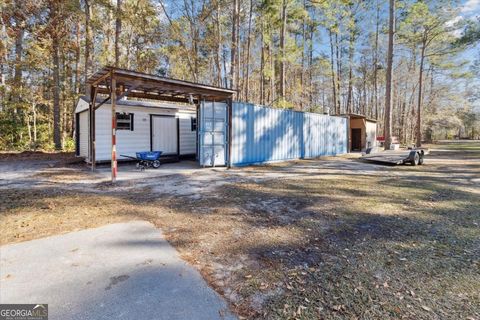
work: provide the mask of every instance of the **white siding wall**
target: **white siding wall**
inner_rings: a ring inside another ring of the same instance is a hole
[[[180,145],[180,155],[187,155],[196,154],[196,131],[191,131],[191,117],[195,118],[195,115],[186,114],[182,115],[179,115]]]
[[[375,122],[367,121],[366,122],[366,148],[376,146],[376,124]]]
[[[88,151],[89,131],[89,127],[88,123],[89,121],[88,116],[88,112],[83,112],[79,114],[79,136],[80,140],[79,151],[79,155],[82,157],[88,158]]]
[[[116,112],[134,113],[134,130],[117,130],[117,154],[119,159],[122,159],[121,154],[135,156],[135,152],[140,151],[150,151],[150,114],[169,115],[175,115],[181,118],[188,118],[180,121],[180,129],[188,123],[188,129],[190,129],[190,117],[195,117],[195,113],[182,112],[180,113],[173,109],[147,107],[140,107],[124,106],[116,105]],[[96,110],[96,161],[107,161],[111,159],[111,105],[105,105]],[[84,112],[80,114],[80,156],[88,157],[88,112]],[[181,154],[195,154],[196,135],[194,131],[180,130]],[[193,139],[193,148],[191,147]]]

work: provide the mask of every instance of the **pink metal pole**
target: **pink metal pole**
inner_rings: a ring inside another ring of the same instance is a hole
[[[114,76],[114,72],[112,70],[111,79],[111,95],[112,117],[112,139],[111,162],[111,182],[114,183],[116,182],[117,174],[117,168],[116,145],[116,80]]]

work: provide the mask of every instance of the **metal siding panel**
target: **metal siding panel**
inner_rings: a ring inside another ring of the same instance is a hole
[[[237,103],[232,103],[232,119],[231,123],[232,123],[231,135],[232,135],[230,140],[231,144],[231,163],[237,163],[238,161],[238,145],[239,143],[237,139],[238,139],[238,131],[237,133],[238,127],[237,119],[238,113],[238,107]]]
[[[242,103],[234,103],[234,110],[232,120],[232,162],[237,165],[262,162],[292,159],[304,157],[311,158],[326,155],[332,155],[346,152],[346,119],[318,114],[296,112],[291,110],[283,110]]]
[[[282,124],[281,119],[279,116],[278,110],[271,109],[269,111],[273,126],[272,130],[270,131],[272,132],[271,137],[272,140],[271,145],[271,160],[277,160],[279,156],[279,147],[278,149],[279,139],[278,130],[279,128]]]
[[[255,148],[256,148],[255,144],[257,136],[257,126],[254,115],[256,110],[255,106],[251,105],[249,105],[248,112],[248,126],[250,126],[249,131],[248,129],[249,135],[248,140],[249,157],[248,161],[250,162],[254,162],[256,161],[255,152]]]
[[[231,163],[236,163],[238,158],[237,157],[237,150],[238,140],[237,142],[238,135],[236,131],[237,129],[237,124],[236,120],[237,114],[237,105],[236,103],[232,103],[232,117],[231,124],[232,122],[231,137],[230,141],[231,145]]]
[[[291,140],[291,136],[289,122],[289,116],[288,111],[283,111],[282,113],[284,129],[283,135],[281,132],[280,134],[282,137],[282,151],[281,158],[288,159],[290,159],[288,144],[288,140],[292,141]]]
[[[285,111],[286,113],[286,118],[287,134],[286,138],[284,141],[284,148],[287,155],[288,159],[291,159],[292,155],[292,150],[291,145],[293,141],[291,117],[291,111]]]
[[[297,130],[297,142],[296,147],[298,151],[300,159],[301,158],[305,158],[305,145],[303,137],[303,125],[304,121],[303,114],[296,112],[295,114],[297,121],[296,132]]]
[[[258,137],[258,146],[256,149],[256,158],[259,162],[267,160],[267,150],[268,150],[265,145],[265,142],[268,134],[266,130],[267,123],[265,118],[266,116],[266,108],[261,107],[257,105],[257,112],[259,116],[259,120]]]
[[[246,125],[247,121],[245,120],[247,109],[246,105],[239,103],[235,103],[235,121],[234,125],[235,139],[236,161],[233,163],[241,163],[245,161],[246,150],[245,145],[246,147]]]
[[[79,137],[80,141],[79,142],[80,146],[79,155],[83,157],[88,158],[89,140],[89,112],[83,112],[79,114],[79,128],[76,129],[79,130]]]
[[[248,120],[252,122],[253,129],[253,133],[252,137],[253,139],[251,145],[250,144],[251,150],[251,161],[253,162],[257,162],[258,160],[257,152],[259,135],[259,121],[257,121],[256,116],[256,115],[258,111],[258,107],[254,106],[252,106],[249,116],[251,118]]]

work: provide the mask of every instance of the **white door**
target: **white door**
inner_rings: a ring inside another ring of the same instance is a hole
[[[80,139],[79,147],[80,151],[79,155],[86,158],[89,158],[89,135],[90,137],[89,130],[90,130],[89,123],[89,113],[88,111],[86,112],[81,112],[79,115],[79,125],[77,129],[75,130],[79,130],[79,141]]]
[[[162,151],[162,155],[170,155],[178,153],[177,132],[177,120],[175,117],[167,116],[152,116],[152,147],[153,151]]]
[[[206,102],[202,101],[200,108],[200,125],[199,129],[200,151],[200,165],[205,166],[222,166],[226,165],[227,135],[227,104],[218,102]]]

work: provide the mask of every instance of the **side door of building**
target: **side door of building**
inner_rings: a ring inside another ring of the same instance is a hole
[[[227,146],[228,124],[227,103],[221,102],[205,101],[201,101],[199,113],[199,128],[198,132],[199,136],[199,162],[201,166],[225,166],[227,163]]]

